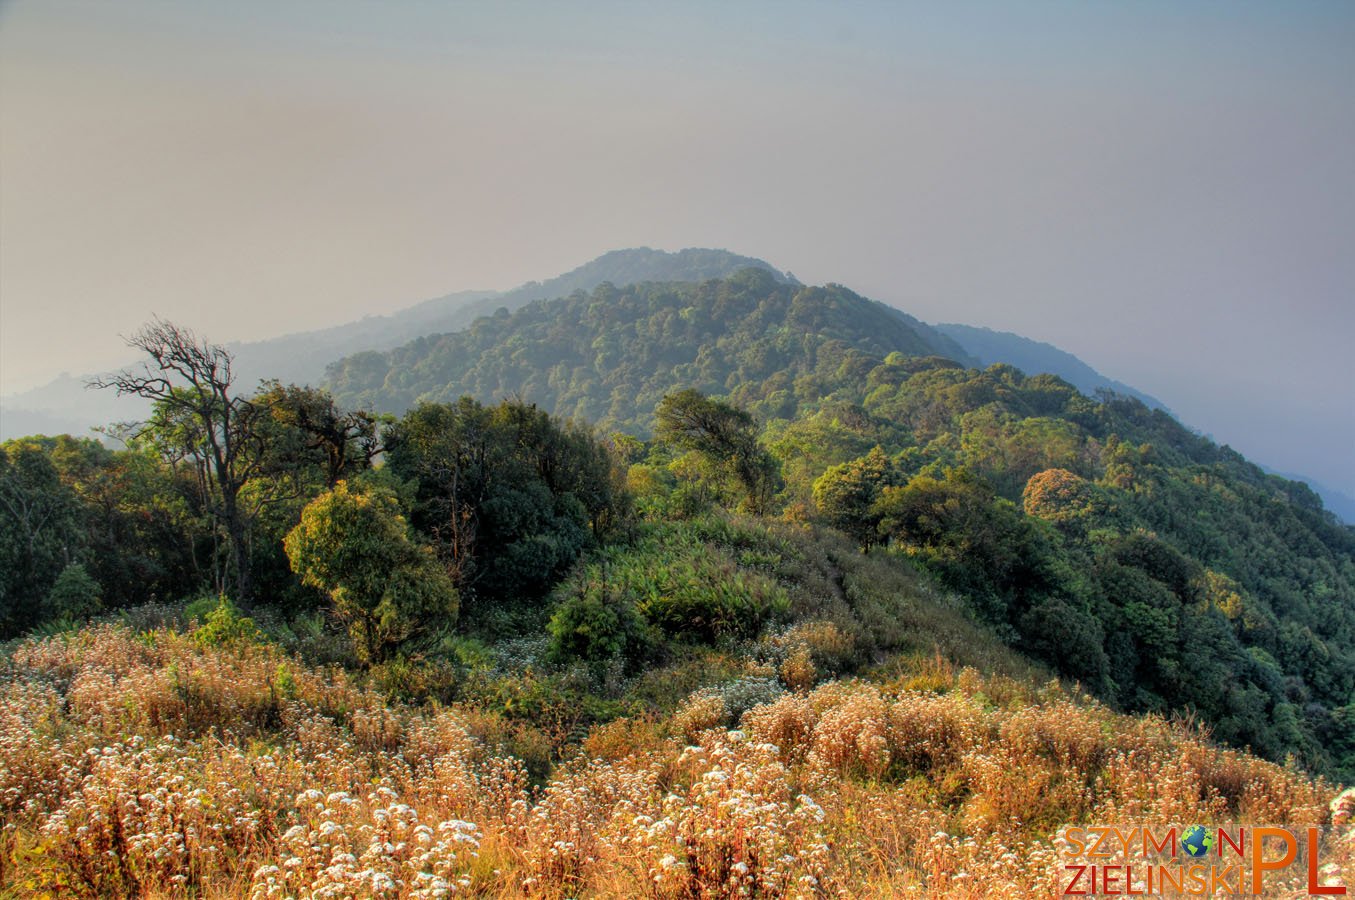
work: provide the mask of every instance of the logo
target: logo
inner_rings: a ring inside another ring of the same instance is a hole
[[[1215,836],[1200,825],[1194,825],[1184,831],[1180,843],[1182,850],[1189,856],[1197,859],[1206,856],[1215,844]]]
[[[1348,895],[1336,866],[1330,864],[1333,829],[1315,826],[1209,825],[1194,824],[1186,826],[1152,826],[1134,825],[1067,827],[1058,835],[1060,897],[1086,896],[1302,896],[1319,897]]]

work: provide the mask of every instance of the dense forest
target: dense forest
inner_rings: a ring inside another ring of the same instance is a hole
[[[806,287],[783,283],[764,270],[746,269],[727,279],[692,283],[642,283],[619,288],[611,284],[480,319],[465,331],[423,338],[386,353],[363,353],[343,359],[329,368],[326,384],[342,404],[397,413],[420,401],[444,402],[466,394],[487,403],[518,395],[560,416],[588,421],[601,429],[647,435],[658,400],[676,386],[717,394],[760,388],[783,403],[785,414],[794,410],[793,386],[806,375],[817,377],[837,357],[854,350],[883,357],[889,352],[967,358],[950,339],[895,309],[866,300],[840,286]]]
[[[1010,831],[1002,788],[982,781],[962,753],[923,760],[896,732],[786,760],[787,766],[893,784],[943,772],[954,795],[927,797],[949,829],[1016,840],[1124,798],[1104,782],[1120,754],[1158,754],[1217,741],[1292,767],[1247,770],[1295,804],[1313,800],[1293,777],[1355,778],[1355,539],[1304,485],[1274,477],[1130,396],[1083,394],[1062,379],[998,364],[979,369],[943,334],[839,286],[808,287],[753,268],[720,280],[602,287],[479,319],[468,329],[332,365],[327,389],[236,381],[232,354],[167,321],[152,322],[132,339],[146,366],[105,377],[98,386],[151,401],[148,420],[113,428],[121,448],[69,436],[35,436],[0,444],[0,637],[8,639],[3,720],[33,736],[0,746],[0,802],[17,815],[21,777],[47,779],[36,742],[77,734],[91,747],[126,726],[163,734],[220,726],[317,763],[297,722],[324,719],[373,752],[414,752],[420,709],[473,709],[471,738],[511,761],[525,803],[544,801],[585,741],[599,760],[683,740],[707,754],[738,754],[711,736],[729,728],[761,729],[786,753],[876,706],[923,727],[957,728],[985,754],[1026,715],[1084,717],[1092,729],[1134,731],[1127,713],[1164,730],[1095,749],[1064,801],[1041,794],[1042,818]],[[6,837],[9,854],[29,853],[32,883],[94,896],[131,892],[141,875],[78,860],[46,817],[74,802],[59,789],[26,812],[31,830]],[[79,678],[155,680],[154,665],[172,666],[165,705],[84,711]],[[196,679],[225,666],[262,692],[221,712]],[[463,748],[464,775],[485,792],[495,765]],[[1210,815],[1239,814],[1241,794],[1219,786]],[[387,758],[345,763],[399,781]],[[344,668],[343,687],[320,687],[321,666]],[[105,673],[93,646],[128,658]],[[486,797],[483,816],[517,821]],[[1263,766],[1225,753],[1217,766]],[[928,696],[961,706],[933,711]]]

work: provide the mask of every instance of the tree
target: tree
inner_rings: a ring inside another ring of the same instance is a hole
[[[1054,523],[1064,531],[1075,536],[1084,535],[1091,522],[1104,515],[1106,505],[1095,485],[1078,475],[1065,469],[1053,468],[1036,473],[1029,478],[1022,494],[1023,509],[1027,515]]]
[[[92,439],[62,435],[24,439],[47,454],[61,481],[77,498],[82,549],[79,560],[99,585],[104,606],[116,607],[185,596],[202,586],[196,551],[210,550],[213,529],[203,516],[195,483],[184,471],[176,473],[146,441],[125,437],[127,449],[113,450]]]
[[[413,522],[433,543],[472,610],[472,599],[487,595],[501,601],[532,601],[542,597],[576,558],[624,512],[626,499],[608,449],[584,429],[559,421],[532,405],[509,401],[488,408],[468,397],[453,404],[424,404],[407,413],[388,433],[388,471],[397,478],[414,484]]]
[[[259,407],[234,392],[233,357],[223,347],[206,342],[187,329],[158,318],[143,327],[126,342],[151,358],[140,370],[128,370],[91,380],[90,386],[115,389],[119,395],[137,395],[154,401],[153,417],[136,432],[151,435],[170,457],[191,461],[199,477],[213,515],[226,533],[237,595],[243,601],[251,600],[253,591],[248,536],[248,515],[241,501],[242,490],[260,471],[262,456],[257,450]]]
[[[964,469],[947,471],[943,479],[918,474],[903,487],[884,487],[874,512],[881,517],[881,529],[900,545],[921,558],[949,587],[967,594],[993,623],[1006,624],[1020,615],[1039,596],[1049,593],[1057,584],[1051,568],[1051,552],[1042,533],[1007,500],[997,497],[991,486]]]
[[[633,598],[609,585],[604,564],[601,568],[589,567],[577,581],[576,589],[566,589],[547,626],[551,638],[549,648],[551,658],[559,662],[583,660],[599,669],[613,660],[620,659],[626,671],[635,672],[658,644],[658,637],[637,609]]]
[[[305,386],[283,385],[277,381],[265,381],[253,399],[253,403],[266,409],[274,423],[294,433],[300,446],[290,449],[292,461],[306,459],[320,468],[327,489],[369,467],[383,449],[378,431],[378,417],[364,410],[345,412],[338,407],[329,392]]]
[[[65,567],[54,583],[46,599],[47,615],[56,618],[79,619],[87,618],[100,610],[102,606],[100,585],[88,573],[83,565],[76,562]]]
[[[744,410],[708,397],[692,388],[664,396],[656,410],[656,436],[663,442],[682,449],[694,450],[729,468],[745,491],[748,511],[760,515],[767,511],[780,484],[779,465],[774,457],[758,444],[756,426],[752,416]]]
[[[76,497],[62,482],[48,455],[32,441],[11,441],[0,447],[0,634],[12,635],[34,623],[34,616],[57,577],[82,549],[82,538],[78,525],[79,509]]]
[[[809,414],[790,420],[770,421],[761,438],[770,451],[780,460],[786,486],[784,497],[791,502],[809,502],[812,498],[814,481],[830,467],[858,459],[879,445],[886,454],[902,449],[912,443],[910,434],[898,423],[873,416],[857,404],[826,403]]]
[[[291,566],[307,585],[324,590],[333,601],[336,613],[346,622],[359,654],[367,663],[381,662],[398,646],[436,622],[454,623],[459,607],[458,594],[430,548],[414,543],[394,495],[377,489],[352,488],[342,480],[334,488],[306,505],[299,524],[286,536],[284,544]]]
[[[880,541],[879,526],[882,518],[875,506],[884,488],[898,485],[902,479],[881,448],[876,446],[866,456],[828,469],[814,482],[813,494],[816,507],[830,524],[852,537],[865,549]]]

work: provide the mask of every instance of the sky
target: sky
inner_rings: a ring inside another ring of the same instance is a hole
[[[809,283],[838,282],[932,322],[958,322],[1014,331],[1073,352],[1103,373],[1162,399],[1184,422],[1264,463],[1355,493],[1355,32],[1355,4],[1203,2],[680,3],[197,2],[14,0],[0,4],[0,394],[129,361],[120,337],[158,313],[221,341],[262,338],[383,313],[456,290],[509,287],[562,273],[612,248],[714,246],[763,258]]]

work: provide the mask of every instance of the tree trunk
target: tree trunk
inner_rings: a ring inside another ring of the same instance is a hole
[[[231,560],[236,576],[236,599],[242,606],[248,606],[253,600],[253,585],[245,525],[239,514],[237,491],[233,489],[223,490],[223,517],[231,547]]]

